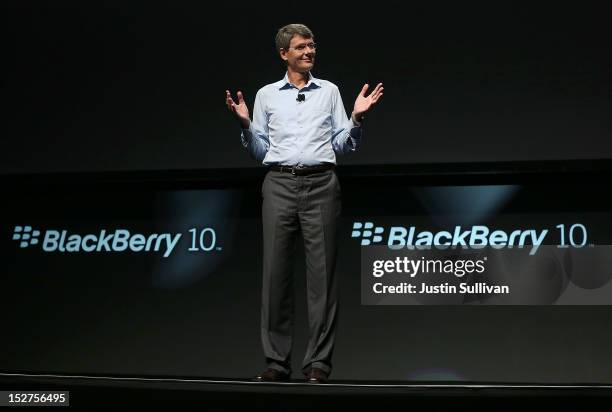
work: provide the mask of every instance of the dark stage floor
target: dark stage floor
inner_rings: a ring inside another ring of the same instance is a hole
[[[188,406],[197,406],[199,410],[214,411],[234,410],[239,411],[268,410],[280,411],[310,410],[371,409],[414,410],[421,407],[441,407],[445,409],[461,407],[494,409],[540,405],[548,407],[579,407],[612,404],[612,385],[560,385],[429,382],[367,382],[331,381],[326,384],[309,384],[297,379],[286,383],[259,383],[246,380],[220,380],[158,377],[154,378],[50,375],[0,374],[0,386],[2,390],[28,391],[39,390],[69,390],[71,407],[115,406],[158,406],[164,409],[175,409]]]

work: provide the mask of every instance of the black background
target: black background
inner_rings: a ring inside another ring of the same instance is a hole
[[[3,3],[2,97],[4,105],[0,172],[197,169],[256,166],[239,143],[239,130],[224,105],[224,89],[243,90],[251,108],[257,88],[280,79],[285,73],[273,43],[277,29],[290,22],[301,22],[313,29],[319,49],[313,74],[338,84],[348,113],[364,82],[386,84],[383,100],[368,117],[361,151],[338,161],[345,164],[419,163],[596,158],[612,158],[611,132],[609,25],[603,9],[582,5],[535,6],[498,2],[486,6],[382,2],[366,5],[290,1],[282,2],[183,5],[174,2],[163,5],[140,2],[12,2]]]

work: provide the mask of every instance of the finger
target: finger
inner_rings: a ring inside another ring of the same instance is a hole
[[[372,95],[376,95],[382,88],[382,83],[379,83],[374,89],[372,92]]]
[[[383,94],[382,92],[377,95],[377,96],[372,99],[372,104],[375,104],[380,98],[380,96],[381,98]]]
[[[229,90],[226,90],[226,105],[227,105],[229,109],[231,105],[234,104],[233,100],[231,96],[231,94]]]
[[[241,91],[238,91],[237,93],[239,104],[243,104],[244,103],[244,99]]]
[[[384,89],[385,88],[381,87],[374,93],[373,94],[373,98],[379,99],[378,98],[382,93]]]
[[[365,97],[365,94],[369,87],[370,86],[366,83],[363,87],[359,95],[363,97]]]

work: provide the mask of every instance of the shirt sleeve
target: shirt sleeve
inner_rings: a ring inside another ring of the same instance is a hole
[[[355,124],[346,114],[340,93],[337,87],[335,86],[332,97],[332,146],[335,153],[341,155],[356,151],[359,148],[362,134],[361,124]]]
[[[248,151],[252,158],[261,162],[263,162],[269,148],[269,136],[267,116],[261,89],[256,94],[253,112],[253,119],[250,123],[248,129],[242,129],[241,138],[241,143]]]

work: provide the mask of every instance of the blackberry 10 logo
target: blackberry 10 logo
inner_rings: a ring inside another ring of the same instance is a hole
[[[12,239],[19,242],[19,247],[24,248],[40,244],[44,252],[72,253],[79,252],[83,253],[126,252],[160,252],[164,258],[169,257],[175,249],[184,233],[133,233],[126,229],[107,230],[103,229],[96,233],[81,234],[77,233],[72,233],[67,230],[33,230],[32,226],[15,226]],[[193,228],[189,229],[191,240],[191,246],[187,250],[191,252],[206,252],[223,250],[217,243],[217,235],[213,228]]]
[[[40,230],[35,230],[30,226],[14,226],[13,240],[20,241],[19,244],[20,248],[25,248],[31,245],[35,245],[39,242],[38,238],[40,235]]]
[[[458,248],[481,249],[487,247],[496,249],[531,246],[529,254],[534,255],[545,241],[549,233],[549,229],[540,230],[533,228],[510,230],[493,230],[484,225],[474,225],[465,227],[458,225],[448,230],[433,231],[421,230],[414,226],[405,227],[401,226],[392,226],[386,231],[384,227],[375,227],[373,222],[354,222],[351,238],[361,238],[361,245],[365,246],[383,242],[382,234],[386,232],[386,245],[391,249],[429,249],[433,247],[439,249]],[[554,226],[559,232],[558,244],[552,239],[549,244],[556,244],[560,249],[569,247],[580,248],[587,245],[588,235],[587,228],[582,224],[576,223],[569,226],[562,224]]]
[[[362,237],[361,241],[361,245],[364,246],[370,245],[372,243],[378,243],[382,241],[382,236],[380,236],[384,231],[384,227],[374,227],[374,224],[371,222],[367,222],[363,223],[359,222],[355,222],[353,225],[353,230],[351,236],[353,238],[357,238]],[[373,233],[375,235],[372,237]]]

